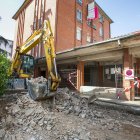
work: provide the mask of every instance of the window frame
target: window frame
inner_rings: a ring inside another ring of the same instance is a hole
[[[104,18],[103,15],[99,14],[99,22],[102,23],[104,22]]]
[[[90,36],[88,32],[87,35],[86,41],[87,43],[91,43],[91,34]],[[89,37],[89,41],[88,39]]]
[[[79,41],[83,40],[82,39],[82,29],[79,27],[77,27],[76,30],[76,39]],[[79,36],[78,37],[78,35],[79,35]]]
[[[99,30],[99,36],[102,37],[104,36],[104,31],[103,27],[100,27]]]
[[[81,0],[76,0],[79,5],[82,5],[83,1]]]
[[[87,24],[90,28],[92,28],[96,30],[97,28],[95,23],[94,25],[90,19],[89,21],[88,19]]]
[[[78,20],[81,24],[82,22],[82,11],[79,9],[77,9],[76,12],[76,16],[77,22]]]

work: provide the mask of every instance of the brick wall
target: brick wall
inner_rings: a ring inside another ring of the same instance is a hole
[[[104,15],[102,11],[99,11],[100,13],[103,17],[103,22],[101,23],[98,18],[96,20],[92,22],[92,27],[95,26],[96,28],[91,28],[87,23],[87,1],[83,1],[82,5],[73,0],[71,1],[59,0],[57,10],[57,18],[56,25],[57,29],[56,38],[56,48],[57,52],[65,51],[66,50],[79,46],[88,44],[87,39],[87,35],[91,37],[91,43],[94,42],[101,41],[110,38],[110,22],[108,18]],[[77,27],[81,28],[82,34],[82,36],[81,40],[77,40],[76,37],[76,31]],[[79,22],[76,18],[76,13],[77,9],[81,11],[82,11],[82,22]],[[99,31],[102,26],[103,30],[103,35],[104,36],[100,37],[99,32],[101,31]]]
[[[57,28],[56,31],[57,29],[56,38],[56,51],[61,51],[69,49],[74,47],[75,43],[75,4],[74,0],[60,0],[58,1],[57,12],[57,20],[56,24]]]
[[[85,45],[88,43],[87,40],[87,35],[91,37],[91,43],[94,42],[101,41],[110,37],[110,22],[108,18],[105,15],[102,10],[98,12],[100,12],[104,19],[103,23],[99,23],[99,18],[92,22],[92,27],[94,26],[97,28],[91,28],[87,23],[87,1],[83,0],[82,6],[75,0],[32,0],[27,6],[23,8],[23,9],[18,16],[16,20],[17,24],[16,29],[16,34],[14,42],[14,46],[21,45],[23,41],[24,41],[31,35],[33,31],[32,28],[34,22],[36,24],[35,29],[38,29],[38,20],[42,18],[44,21],[48,16],[51,22],[51,23],[55,38],[55,43],[56,51],[58,52],[67,50],[73,48],[77,46]],[[32,54],[36,57],[40,57],[44,56],[44,50],[43,46],[40,44],[32,50]],[[81,40],[77,40],[76,37],[76,31],[77,27],[81,28],[82,34],[82,36]],[[76,16],[77,9],[82,11],[82,24],[81,22],[77,21]],[[103,28],[103,33],[104,33],[102,37],[101,38],[99,34],[99,30],[102,26]]]

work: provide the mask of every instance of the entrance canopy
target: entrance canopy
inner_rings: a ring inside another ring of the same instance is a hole
[[[77,61],[77,62],[80,61],[118,61],[122,59],[123,57],[125,47],[129,49],[129,53],[133,55],[135,57],[140,57],[140,32],[136,32],[127,35],[114,38],[100,42],[90,44],[83,46],[79,46],[72,49],[57,53],[57,63],[61,64],[66,63],[71,63]]]

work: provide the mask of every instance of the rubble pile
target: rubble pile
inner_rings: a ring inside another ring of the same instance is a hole
[[[131,126],[137,125],[140,126],[140,117],[125,113],[126,112],[119,112],[117,111],[99,107],[94,105],[88,105],[88,100],[85,98],[81,98],[77,93],[69,91],[66,87],[65,89],[58,89],[58,92],[55,98],[55,105],[53,99],[48,99],[44,101],[38,102],[34,101],[30,98],[28,94],[20,94],[4,95],[0,100],[1,106],[0,104],[1,111],[4,111],[4,114],[0,118],[0,140],[120,140],[125,139],[130,140],[133,136],[136,140],[140,137],[140,133],[131,134],[131,131],[126,133],[123,129],[124,127],[124,123],[131,124]],[[115,136],[117,132],[117,138]],[[12,101],[9,100],[11,97]]]
[[[127,120],[131,121],[134,115],[130,114],[128,116],[128,114],[125,110],[119,111],[114,110],[109,108],[104,107],[104,108],[94,104],[89,104],[89,99],[79,96],[78,93],[70,91],[66,88],[61,88],[63,89],[59,89],[57,94],[56,97],[56,104],[57,104],[56,108],[57,108],[67,114],[73,114],[82,118],[85,118],[91,120],[98,120],[98,118],[106,119],[110,118],[117,119],[116,116],[117,113],[118,119],[122,120],[126,120],[126,116],[127,118]],[[60,106],[60,109],[59,108]],[[140,123],[139,124],[140,126]]]
[[[30,79],[32,80],[28,80],[32,83],[46,83],[47,81],[47,79],[42,76],[41,77],[33,78]]]

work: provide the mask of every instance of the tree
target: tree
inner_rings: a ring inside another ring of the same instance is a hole
[[[4,92],[4,91],[6,88],[8,80],[8,74],[10,63],[10,62],[7,58],[5,54],[0,54],[0,94],[1,96]]]

